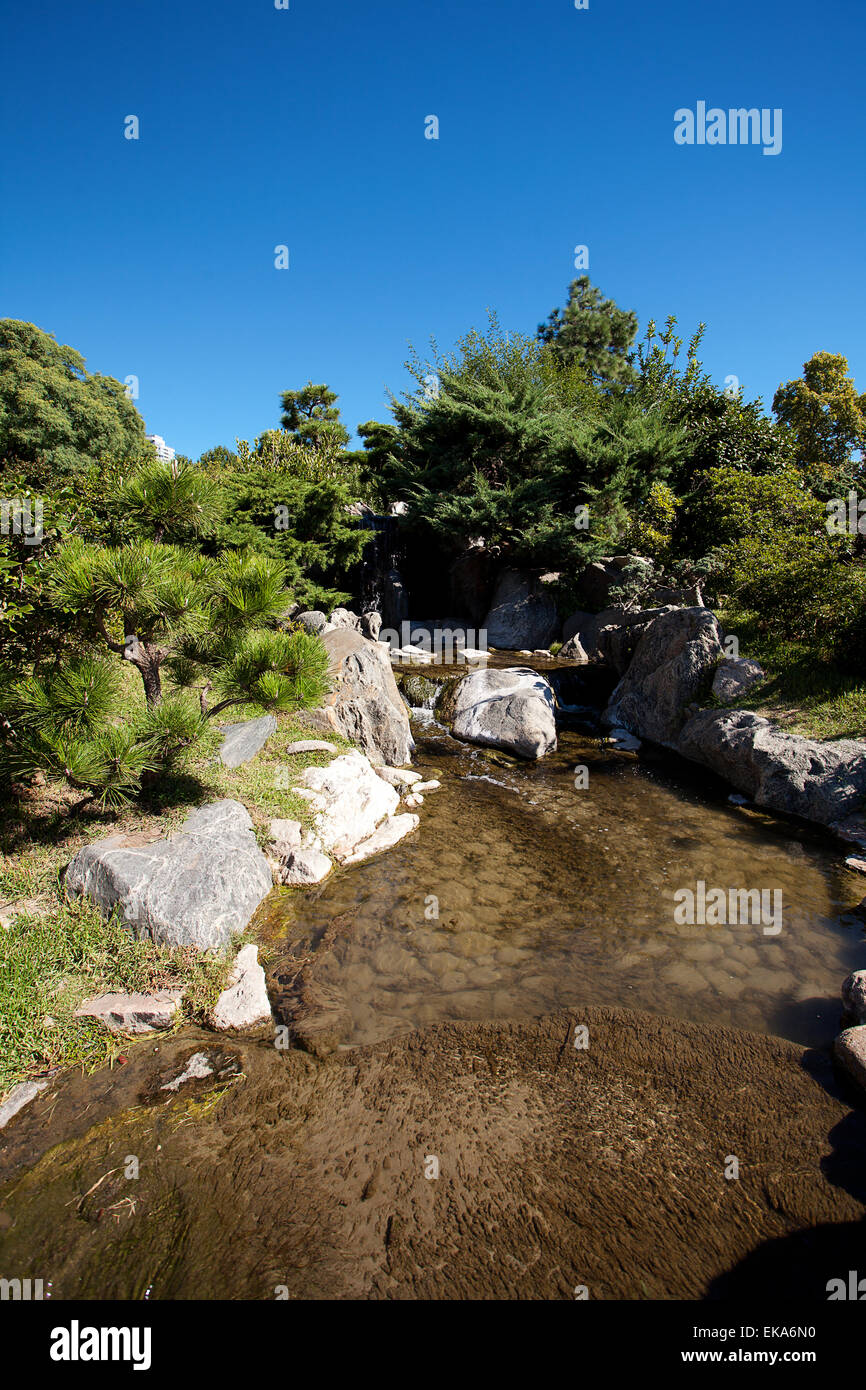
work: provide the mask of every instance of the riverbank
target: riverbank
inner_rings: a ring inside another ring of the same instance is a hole
[[[20,1081],[40,1079],[62,1067],[83,1066],[87,1071],[111,1063],[133,1043],[110,1034],[94,1021],[75,1017],[75,1010],[87,996],[109,992],[141,992],[182,988],[184,993],[177,1024],[205,1021],[224,986],[239,947],[251,936],[238,937],[229,949],[204,955],[194,949],[160,947],[147,940],[137,941],[115,921],[107,921],[87,899],[71,901],[63,891],[61,872],[81,847],[110,835],[164,836],[179,829],[191,809],[228,797],[239,801],[249,810],[260,844],[267,842],[270,819],[280,817],[310,825],[311,804],[291,788],[305,769],[329,764],[330,754],[320,752],[286,753],[287,746],[310,737],[310,729],[299,717],[279,716],[276,730],[253,760],[232,768],[214,760],[212,751],[193,762],[185,773],[163,780],[157,796],[116,813],[101,813],[94,808],[70,814],[80,795],[40,778],[8,810],[0,835],[0,1095]],[[339,752],[350,749],[350,742],[333,732],[328,739]]]

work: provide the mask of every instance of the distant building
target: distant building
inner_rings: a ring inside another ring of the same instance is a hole
[[[161,436],[155,435],[148,435],[147,438],[154,446],[158,458],[163,461],[174,461],[176,454],[175,449],[169,447]]]

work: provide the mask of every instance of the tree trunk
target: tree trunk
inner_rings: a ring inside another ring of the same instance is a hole
[[[127,634],[123,651],[124,659],[130,661],[140,672],[144,687],[147,704],[152,708],[158,706],[161,701],[161,688],[160,665],[166,653],[146,642],[142,643],[135,634]]]

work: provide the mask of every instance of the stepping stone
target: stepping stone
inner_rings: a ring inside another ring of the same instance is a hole
[[[224,736],[218,755],[219,761],[226,767],[233,768],[250,761],[261,749],[268,738],[276,732],[277,722],[273,715],[266,715],[259,718],[223,726],[221,730]]]
[[[290,744],[283,750],[286,755],[291,755],[316,752],[329,752],[337,755],[341,750],[331,743],[321,740],[301,740]]]
[[[157,992],[151,995],[136,993],[109,993],[84,1001],[75,1012],[75,1017],[92,1017],[103,1023],[111,1033],[139,1034],[170,1027],[174,1021],[182,994],[182,990],[176,989]]]

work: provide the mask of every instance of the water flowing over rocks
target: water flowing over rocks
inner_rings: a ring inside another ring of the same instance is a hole
[[[675,746],[687,706],[699,698],[708,687],[714,670],[723,654],[721,629],[713,613],[703,608],[671,609],[654,618],[643,630],[625,674],[613,692],[604,719],[610,725],[623,725],[639,736],[667,746]]]
[[[148,936],[157,944],[194,947],[200,950],[220,949],[245,927],[272,887],[270,866],[256,843],[249,812],[237,801],[223,800],[191,812],[180,831],[166,839],[144,842],[140,836],[117,834],[84,847],[75,855],[66,872],[65,887],[72,896],[88,896],[106,915],[119,908],[122,920],[139,937]]]
[[[506,650],[545,647],[558,636],[560,625],[555,601],[539,580],[515,570],[505,570],[498,580],[483,624],[489,645]]]
[[[407,711],[400,695],[388,657],[381,644],[369,640],[351,628],[340,628],[325,632],[321,640],[329,655],[333,690],[324,707],[323,713],[329,726],[357,745],[375,762],[398,766],[409,762],[414,746]]]
[[[695,762],[705,765],[750,797],[757,805],[814,821],[852,836],[866,831],[861,810],[866,792],[866,742],[843,740],[826,743],[786,733],[767,720],[749,711],[700,710],[687,721],[677,740],[678,751]]]
[[[545,678],[526,666],[513,668],[476,670],[462,679],[453,694],[453,718],[452,731],[455,737],[474,743],[502,748],[528,759],[538,759],[556,748],[555,703],[552,687]]]
[[[261,750],[268,738],[276,732],[277,722],[273,715],[266,715],[256,719],[221,726],[224,737],[218,755],[220,761],[225,767],[233,768],[248,762]]]

